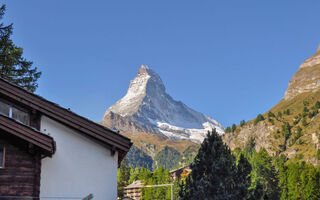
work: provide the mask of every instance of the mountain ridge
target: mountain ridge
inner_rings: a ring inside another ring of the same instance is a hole
[[[167,93],[164,85],[159,75],[153,71],[150,67],[143,65],[138,69],[137,77],[130,81],[130,85],[126,95],[108,108],[101,123],[112,128],[121,129],[126,132],[131,131],[136,132],[135,129],[141,129],[137,132],[149,132],[163,135],[174,140],[189,140],[194,142],[201,143],[206,136],[206,132],[214,128],[222,135],[224,132],[224,127],[215,120],[205,115],[190,108],[180,101],[176,101]],[[117,118],[123,121],[130,120],[125,124],[131,124],[128,130],[123,130],[123,127],[120,127],[118,123],[113,122],[112,116],[114,116],[118,114]]]

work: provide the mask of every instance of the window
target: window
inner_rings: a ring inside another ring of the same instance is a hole
[[[13,105],[10,105],[1,101],[0,102],[0,114],[4,115],[11,118],[15,119],[15,120],[27,125],[28,125],[29,117],[28,113],[23,111],[22,110],[12,106]]]
[[[28,124],[28,113],[22,111],[13,107],[12,108],[12,115],[11,117],[16,120],[24,124]]]
[[[0,101],[0,113],[4,115],[9,117],[10,111],[10,106],[9,105],[4,103]]]
[[[6,148],[2,147],[0,149],[0,169],[3,168],[5,168],[5,149]]]

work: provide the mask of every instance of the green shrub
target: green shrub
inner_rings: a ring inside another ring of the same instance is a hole
[[[243,127],[245,124],[246,123],[245,120],[241,120],[240,122],[240,126]]]
[[[273,114],[270,110],[270,112],[268,112],[268,117],[270,118],[275,117],[274,112]]]
[[[317,101],[314,106],[316,109],[320,109],[320,101]]]
[[[302,124],[305,128],[308,124],[305,118],[303,118],[302,120]]]
[[[231,131],[231,129],[229,125],[228,127],[226,127],[225,131],[226,133],[230,133]]]
[[[259,114],[256,119],[255,118],[254,125],[255,125],[259,122],[265,119],[262,114]]]
[[[288,109],[283,112],[283,113],[287,115],[290,115],[291,114],[290,109]]]
[[[233,133],[236,129],[238,127],[234,124],[232,124],[232,129],[231,127],[232,131]]]

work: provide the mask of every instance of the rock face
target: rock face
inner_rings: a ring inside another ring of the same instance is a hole
[[[284,97],[285,100],[289,100],[298,95],[305,92],[316,91],[318,91],[320,87],[320,45],[317,51],[318,52],[303,62],[299,68],[298,72],[294,75],[292,79],[290,80],[289,85]]]
[[[226,144],[228,145],[231,150],[233,150],[238,147],[242,149],[246,146],[250,138],[253,138],[255,143],[255,148],[258,152],[261,148],[265,148],[270,155],[274,154],[275,153],[272,149],[272,144],[269,137],[275,130],[275,126],[268,126],[263,120],[256,125],[251,124],[243,127],[237,134],[236,132],[232,133],[223,135],[223,139]]]
[[[164,85],[159,75],[147,66],[142,65],[139,69],[136,77],[131,82],[127,94],[108,109],[105,114],[102,123],[112,128],[118,128],[124,125],[129,128],[129,131],[136,132],[148,132],[161,134],[175,140],[189,140],[199,143],[203,141],[208,130],[215,128],[220,134],[224,134],[224,129],[218,122],[211,118],[190,108],[181,102],[179,101],[175,101],[171,96],[166,93]]]

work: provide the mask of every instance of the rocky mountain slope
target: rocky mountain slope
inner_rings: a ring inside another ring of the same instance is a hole
[[[219,133],[223,134],[225,129],[215,120],[205,115],[190,108],[180,101],[175,101],[171,96],[166,93],[164,85],[159,75],[147,66],[142,65],[139,69],[136,77],[131,82],[127,94],[108,109],[105,114],[102,123],[109,127],[119,129],[120,131],[133,133],[140,132],[154,133],[162,135],[174,140],[189,140],[197,143],[201,143],[205,137],[207,131],[216,128]]]
[[[256,151],[261,148],[265,148],[269,154],[274,155],[283,154],[290,159],[303,160],[315,165],[319,165],[320,153],[320,95],[320,46],[316,53],[301,64],[298,71],[289,82],[289,86],[284,97],[280,102],[267,112],[250,121],[243,125],[237,127],[235,131],[230,131],[223,135],[223,139],[228,146],[233,150],[237,148],[243,148],[248,144],[249,140],[254,140]]]
[[[289,100],[298,95],[302,93],[318,91],[320,87],[320,45],[317,51],[317,52],[317,53],[312,56],[302,63],[298,71],[289,82],[289,86],[285,94],[284,98],[285,100]]]

